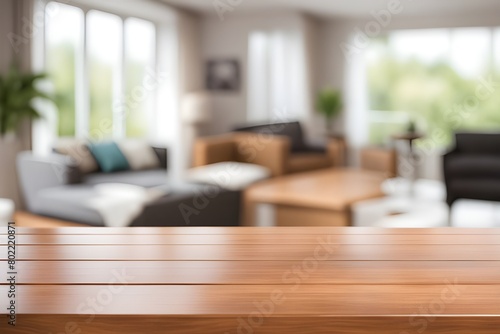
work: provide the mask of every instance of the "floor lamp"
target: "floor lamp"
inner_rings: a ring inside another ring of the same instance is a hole
[[[186,152],[185,165],[186,169],[191,166],[193,145],[200,132],[200,127],[201,125],[210,121],[212,113],[212,101],[209,93],[203,91],[189,92],[183,97],[181,109],[182,117],[181,116],[182,121],[185,126],[185,144],[186,142],[185,151]]]

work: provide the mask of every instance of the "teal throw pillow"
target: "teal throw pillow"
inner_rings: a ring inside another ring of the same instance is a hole
[[[92,154],[97,162],[102,172],[108,173],[116,171],[121,171],[130,169],[129,163],[124,155],[116,143],[111,141],[111,142],[89,143],[89,149]]]

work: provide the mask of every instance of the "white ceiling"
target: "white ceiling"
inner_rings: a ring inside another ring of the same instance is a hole
[[[387,8],[388,4],[391,0],[161,0],[165,3],[204,14],[216,14],[213,2],[228,3],[241,3],[234,7],[234,12],[251,12],[271,10],[297,10],[320,17],[369,17],[372,10],[379,10]],[[397,16],[434,16],[465,15],[500,14],[500,0],[400,0],[404,10]]]

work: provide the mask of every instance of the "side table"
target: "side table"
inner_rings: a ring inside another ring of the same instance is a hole
[[[414,141],[423,138],[423,134],[416,132],[410,132],[392,136],[393,140],[398,141],[402,141],[407,142],[409,150],[408,159],[408,163],[406,164],[410,169],[410,173],[409,177],[410,183],[410,194],[413,194],[413,183],[417,178],[415,161],[414,150]],[[399,166],[398,175],[402,175],[401,171]],[[399,155],[403,157],[405,155]],[[401,166],[401,163],[398,165]]]

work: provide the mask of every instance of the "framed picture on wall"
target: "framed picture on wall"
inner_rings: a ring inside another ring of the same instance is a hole
[[[240,87],[240,68],[239,61],[235,59],[220,59],[218,60],[208,60],[206,63],[206,89],[210,91],[235,92],[239,91]]]

